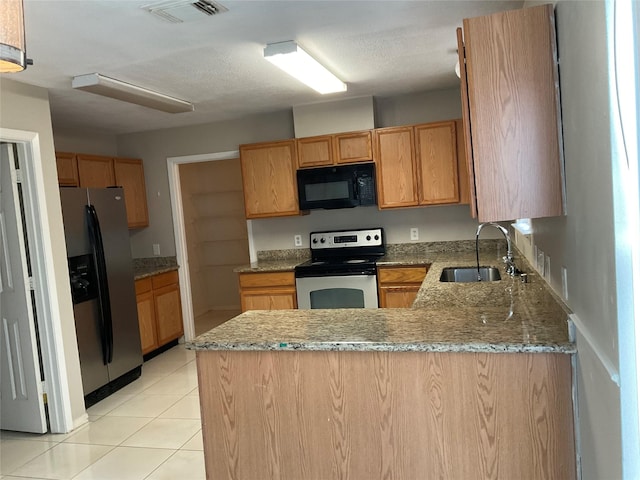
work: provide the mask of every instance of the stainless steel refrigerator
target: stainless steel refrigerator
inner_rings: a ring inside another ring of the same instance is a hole
[[[139,377],[141,373],[142,358],[131,252],[123,190],[118,188],[91,189],[62,187],[60,191],[75,321],[85,402],[88,407]]]

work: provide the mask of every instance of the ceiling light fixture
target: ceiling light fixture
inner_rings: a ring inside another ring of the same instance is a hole
[[[194,110],[194,105],[189,102],[141,87],[105,76],[97,73],[92,73],[73,77],[72,82],[72,87],[78,89],[154,109],[170,113],[176,113],[189,112]]]
[[[330,72],[293,41],[287,41],[267,45],[264,49],[264,58],[272,63],[290,75],[322,94],[347,91],[347,85]]]
[[[24,18],[24,8],[22,0],[3,0],[0,10],[0,73],[12,73],[19,72],[25,69],[27,65],[34,63],[26,57]]]

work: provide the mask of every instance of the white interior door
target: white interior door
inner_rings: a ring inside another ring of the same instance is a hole
[[[45,433],[47,429],[40,374],[32,299],[28,277],[27,258],[16,176],[15,159],[12,145],[3,143],[0,147],[0,349],[0,381],[1,385],[0,398],[0,429],[40,433]]]

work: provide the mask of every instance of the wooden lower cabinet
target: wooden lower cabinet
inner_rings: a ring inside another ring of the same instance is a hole
[[[183,325],[178,277],[177,271],[173,271],[156,275],[136,281],[136,295],[142,352],[146,354],[182,336],[184,332]]]
[[[269,310],[292,309],[297,308],[297,303],[294,272],[270,272],[268,273],[240,273],[239,276],[241,307],[243,312],[249,310]]]
[[[428,270],[428,266],[424,265],[420,266],[400,267],[378,267],[378,282],[379,304],[380,308],[410,308],[415,299]]]
[[[197,351],[197,361],[206,475],[212,479],[282,478],[287,479],[490,479],[571,480],[576,478],[570,355],[557,353],[516,353],[288,351],[204,351]]]

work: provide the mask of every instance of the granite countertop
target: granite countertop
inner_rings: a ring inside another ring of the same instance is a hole
[[[171,257],[160,257],[138,258],[133,259],[134,280],[138,280],[159,274],[177,270],[179,267],[175,256]]]
[[[539,352],[575,353],[575,346],[568,337],[568,311],[534,270],[522,258],[517,258],[520,267],[529,274],[529,284],[505,275],[501,258],[505,251],[491,246],[481,251],[480,262],[482,266],[496,266],[501,270],[502,280],[495,282],[452,283],[438,281],[442,268],[453,266],[475,266],[475,251],[466,245],[457,251],[442,249],[388,249],[387,255],[377,263],[382,266],[431,265],[412,308],[404,309],[353,309],[248,311],[187,343],[188,348],[202,350],[416,351],[437,352]]]

